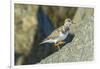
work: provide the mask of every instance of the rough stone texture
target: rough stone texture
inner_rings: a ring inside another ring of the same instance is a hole
[[[79,8],[76,13],[75,17],[78,17],[72,20],[76,21],[74,22],[78,22],[71,27],[71,32],[75,34],[75,36],[72,42],[65,45],[62,49],[55,53],[42,60],[40,63],[42,64],[49,63],[54,63],[69,62],[84,61],[88,61],[93,60],[93,51],[94,47],[93,49],[94,41],[92,40],[94,40],[93,36],[94,32],[94,22],[93,11],[95,10],[88,8]]]
[[[22,64],[22,61],[24,61],[23,56],[27,56],[30,52],[32,47],[32,43],[34,42],[34,37],[37,27],[37,23],[36,16],[37,8],[38,6],[27,5],[23,4],[15,4],[14,8],[15,8],[14,12],[15,16],[14,14],[14,21],[15,19],[14,24],[14,36],[15,44],[14,42],[15,49],[16,50],[14,50],[16,54],[15,53],[16,56],[20,55],[20,57],[19,58],[15,57],[15,60],[16,64],[20,64],[18,65]],[[16,55],[17,54],[19,55]]]

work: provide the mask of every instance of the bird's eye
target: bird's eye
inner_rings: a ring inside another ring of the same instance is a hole
[[[68,22],[71,22],[69,19]]]

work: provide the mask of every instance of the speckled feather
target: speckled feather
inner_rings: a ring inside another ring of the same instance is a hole
[[[69,29],[69,27],[72,21],[70,20],[70,22],[68,22],[69,19],[66,19],[65,22],[66,23],[62,26],[56,29],[45,39],[44,39],[42,43],[39,44],[50,42],[48,43],[52,42],[51,43],[53,42],[56,43],[58,41],[63,40],[67,37]]]

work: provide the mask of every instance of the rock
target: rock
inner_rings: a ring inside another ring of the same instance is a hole
[[[36,15],[38,6],[29,5],[21,4],[15,4],[14,8],[15,6],[14,15],[15,15],[14,18],[15,22],[14,23],[14,43],[15,41],[14,45],[15,47],[14,48],[15,54],[16,56],[21,55],[19,57],[15,57],[15,59],[16,63],[14,64],[20,64],[18,65],[22,64],[21,60],[24,61],[23,55],[24,56],[28,56],[29,52],[30,53],[32,46],[33,41],[34,43],[34,37],[37,27],[37,18],[36,20],[37,16]]]

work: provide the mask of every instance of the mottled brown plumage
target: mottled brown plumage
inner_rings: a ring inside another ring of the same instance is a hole
[[[65,21],[64,25],[54,30],[47,38],[43,40],[44,41],[39,44],[48,43],[56,43],[63,40],[67,37],[69,32],[69,28],[72,23],[71,19],[67,18],[69,19],[65,19]]]

